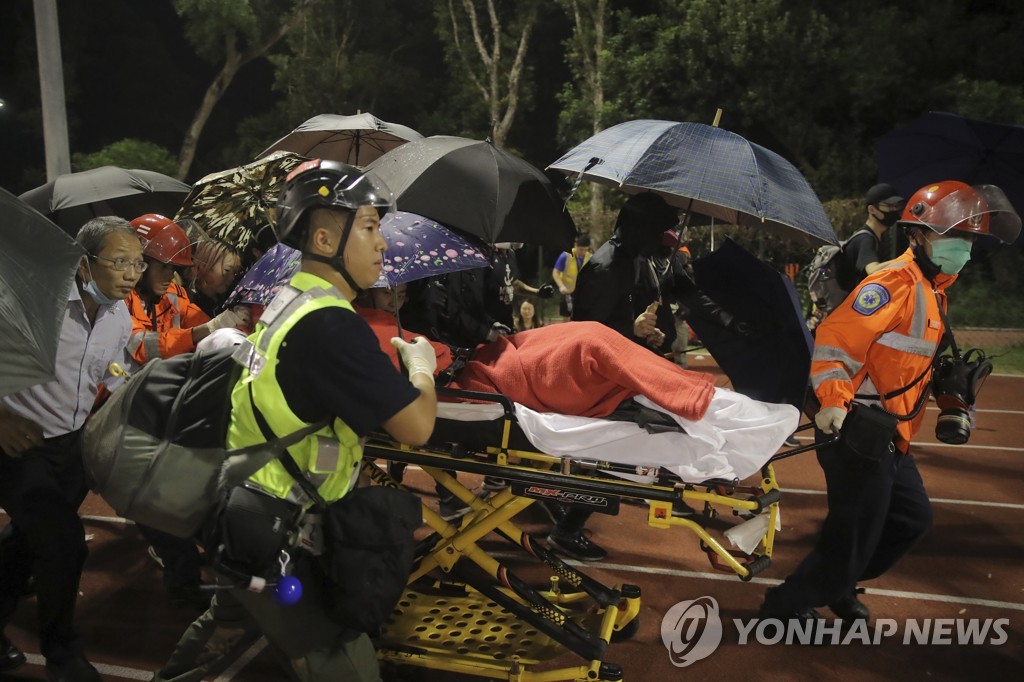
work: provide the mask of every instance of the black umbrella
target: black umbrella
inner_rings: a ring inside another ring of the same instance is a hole
[[[813,340],[808,331],[795,289],[789,279],[752,255],[735,242],[728,239],[714,252],[693,262],[696,281],[701,290],[726,309],[749,324],[754,331],[750,336],[742,336],[695,316],[687,320],[718,364],[730,379],[735,390],[750,397],[767,402],[790,404],[802,409],[813,349]]]
[[[489,142],[446,136],[435,136],[405,144],[387,153],[368,166],[392,191],[401,210],[416,213],[489,243],[518,242],[548,246],[563,250],[570,248],[576,233],[575,227],[553,185],[543,172],[525,161],[496,147]]]
[[[907,198],[925,185],[945,180],[958,180],[971,185],[990,184],[999,186],[1018,212],[1024,211],[1024,126],[979,121],[944,112],[929,112],[923,116],[877,139],[876,144],[880,182],[890,183]]]
[[[105,166],[91,170],[60,175],[55,180],[20,195],[27,204],[52,220],[71,236],[75,236],[84,223],[97,216],[114,215],[130,220],[147,213],[157,213],[172,217],[190,190],[188,185],[166,175],[152,171]]]
[[[0,397],[53,379],[60,332],[71,286],[74,280],[75,267],[85,252],[77,243],[55,225],[7,191],[0,189],[0,355],[3,359],[4,369],[0,376]]]

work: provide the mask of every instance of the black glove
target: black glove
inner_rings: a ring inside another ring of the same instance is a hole
[[[547,283],[538,288],[537,297],[544,299],[548,299],[554,297],[555,289],[553,285],[549,283]]]

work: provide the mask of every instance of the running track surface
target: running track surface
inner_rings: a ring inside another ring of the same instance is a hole
[[[869,584],[863,601],[871,608],[873,619],[895,619],[899,632],[877,644],[815,647],[740,643],[733,619],[750,619],[756,614],[764,589],[787,576],[809,549],[825,512],[824,481],[812,452],[778,462],[776,473],[783,489],[782,532],[777,535],[773,567],[750,582],[712,571],[694,536],[683,529],[656,530],[645,525],[646,508],[623,505],[619,517],[596,515],[589,526],[595,540],[610,550],[606,562],[587,565],[584,570],[605,583],[629,582],[643,589],[640,631],[629,641],[611,645],[605,660],[623,665],[627,680],[744,678],[765,675],[774,680],[869,680],[912,679],[943,680],[1020,680],[1024,655],[1024,465],[1024,377],[994,376],[987,381],[979,401],[977,423],[968,445],[955,447],[938,443],[934,437],[936,410],[932,402],[913,452],[933,502],[935,525],[923,542],[890,573]],[[169,607],[160,583],[160,575],[136,529],[119,521],[102,500],[90,495],[82,509],[90,539],[90,554],[81,586],[77,623],[87,642],[87,651],[107,680],[146,679],[162,663],[195,614]],[[671,665],[660,635],[661,620],[674,603],[706,595],[716,598],[724,624],[722,644],[711,655],[683,669]],[[907,620],[940,619],[1005,619],[1006,643],[969,645],[903,644]],[[262,639],[241,647],[226,669],[209,680],[246,682],[287,679]],[[29,655],[29,663],[4,679],[41,680],[46,678],[34,632],[35,605],[32,598],[23,601],[6,634]],[[546,582],[546,572],[523,562],[497,542],[486,545],[538,584]],[[542,536],[549,526],[541,513],[530,509],[520,518],[525,529]],[[406,482],[426,497],[434,495],[431,482],[422,472],[410,471]],[[418,680],[466,680],[477,679],[436,672],[420,672]],[[691,368],[718,371],[708,360],[691,360]],[[569,654],[553,662],[560,666],[579,663]]]

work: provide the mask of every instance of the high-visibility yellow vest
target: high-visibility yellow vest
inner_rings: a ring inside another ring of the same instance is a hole
[[[353,308],[337,289],[324,280],[308,273],[299,272],[278,294],[264,312],[254,332],[239,348],[235,356],[243,365],[243,372],[231,394],[232,410],[226,446],[233,449],[268,441],[257,423],[253,408],[254,403],[275,435],[280,438],[309,425],[290,411],[277,379],[278,355],[281,345],[294,325],[311,312],[330,307]],[[327,502],[338,500],[347,492],[363,456],[359,437],[339,418],[287,449],[301,469],[314,484]],[[275,460],[257,471],[249,480],[263,490],[278,497],[302,503],[309,501],[280,461]]]
[[[576,281],[580,267],[575,256],[572,252],[566,252],[567,255],[565,269],[562,273],[562,281],[565,286],[572,293],[575,289]],[[584,266],[589,261],[591,254],[589,251],[585,255],[583,261]]]

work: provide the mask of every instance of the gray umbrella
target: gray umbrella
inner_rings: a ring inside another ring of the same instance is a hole
[[[349,116],[330,114],[321,114],[306,121],[262,152],[257,158],[261,158],[277,150],[285,150],[309,157],[333,160],[360,166],[365,166],[389,151],[409,141],[422,139],[422,135],[408,127],[383,121],[368,112]]]
[[[613,126],[585,140],[549,166],[570,175],[578,175],[583,179],[616,187],[629,194],[651,191],[660,195],[671,205],[732,224],[761,227],[810,246],[839,243],[830,222],[816,194],[799,170],[783,157],[730,131],[700,123],[651,120],[633,120]]]
[[[23,201],[54,222],[73,237],[85,222],[97,216],[114,215],[130,220],[147,213],[157,213],[172,217],[190,190],[189,185],[158,172],[138,169],[125,169],[114,166],[104,166],[99,168],[60,175],[50,182],[20,195]]]
[[[13,195],[0,188],[0,357],[4,358],[0,377],[0,397],[53,379],[60,331],[77,264],[85,252],[75,241],[54,224]]]

